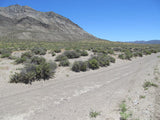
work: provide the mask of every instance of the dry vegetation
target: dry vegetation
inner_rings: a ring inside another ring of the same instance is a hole
[[[88,70],[91,69],[93,70],[98,69],[101,67],[105,67],[110,65],[110,63],[115,63],[116,59],[118,58],[124,60],[122,59],[130,60],[134,57],[141,57],[144,55],[149,55],[153,53],[156,53],[160,51],[160,49],[159,45],[142,45],[126,43],[122,43],[105,41],[100,40],[73,42],[60,42],[38,41],[10,40],[5,40],[1,38],[0,45],[0,50],[1,58],[5,58],[14,59],[16,64],[24,64],[25,67],[18,73],[13,74],[10,81],[12,83],[16,83],[20,82],[27,83],[25,84],[31,83],[36,80],[47,79],[51,77],[53,77],[56,67],[56,63],[60,66],[67,67],[71,67],[71,70],[77,72],[83,71],[83,72]],[[75,59],[83,56],[87,58],[88,54],[90,51],[93,55],[89,57],[88,58],[88,60],[82,61],[75,61],[72,65],[69,61],[69,59]],[[51,60],[53,61],[46,62],[46,60],[42,57],[47,54],[45,53],[50,54],[54,57],[55,55],[55,61]],[[16,51],[23,51],[23,53],[19,56],[13,56],[12,53]]]

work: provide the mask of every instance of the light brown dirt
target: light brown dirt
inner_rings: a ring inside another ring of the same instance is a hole
[[[63,72],[56,73],[56,77],[48,81],[35,82],[31,85],[17,84],[12,84],[8,83],[10,71],[15,70],[15,66],[8,61],[6,64],[11,67],[9,71],[5,69],[0,69],[1,76],[0,79],[1,83],[0,88],[0,120],[90,120],[89,112],[93,109],[93,110],[101,112],[101,115],[96,118],[96,120],[109,120],[107,119],[119,120],[119,113],[118,106],[121,101],[125,99],[131,89],[136,91],[141,86],[143,81],[147,74],[153,71],[154,67],[158,61],[157,56],[160,54],[151,54],[153,55],[142,57],[144,58],[138,58],[131,61],[127,61],[117,60],[117,62],[109,67],[100,69],[95,71],[91,70],[87,72],[83,72],[77,73],[70,71],[69,68],[63,68]],[[2,59],[1,63],[4,61]]]

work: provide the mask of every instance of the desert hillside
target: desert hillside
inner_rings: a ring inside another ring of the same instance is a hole
[[[1,37],[14,38],[22,39],[39,40],[61,41],[66,41],[71,40],[73,41],[87,39],[95,39],[97,38],[90,34],[85,31],[80,27],[67,18],[64,17],[53,12],[43,12],[37,11],[27,6],[13,5],[12,6],[4,7],[0,7],[0,35]]]

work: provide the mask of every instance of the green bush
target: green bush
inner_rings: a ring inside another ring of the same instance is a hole
[[[133,56],[133,54],[128,50],[124,50],[124,54],[121,54],[118,56],[120,59],[124,59],[131,60],[131,59]]]
[[[22,54],[21,57],[16,59],[15,62],[18,64],[26,62],[26,61],[32,57],[33,57],[33,53],[29,52],[26,52]]]
[[[31,58],[31,63],[39,65],[45,63],[46,62],[45,58],[37,56],[35,56]]]
[[[81,56],[88,56],[88,52],[84,50],[82,51],[80,51]]]
[[[69,59],[64,55],[62,54],[63,55],[58,55],[55,59],[55,61],[61,61]]]
[[[14,61],[18,64],[23,63],[27,60],[24,56],[23,58],[18,58]]]
[[[114,54],[114,51],[111,49],[107,51],[109,55],[110,54]]]
[[[131,52],[130,51],[126,51],[125,54],[125,59],[131,60],[131,59],[133,56]]]
[[[93,58],[97,60],[99,64],[99,66],[103,67],[111,65],[110,64],[110,62],[115,63],[115,58],[112,57],[108,55],[102,54],[98,54],[97,56],[93,56],[92,58],[93,60]]]
[[[35,47],[31,49],[32,52],[38,55],[45,55],[47,51],[47,49],[42,47]]]
[[[91,59],[96,59],[99,65],[99,66],[104,67],[105,66],[109,66],[110,64],[109,58],[104,55],[99,55],[94,57]]]
[[[118,58],[123,59],[125,59],[125,55],[124,54],[120,54],[119,53]]]
[[[114,60],[116,59],[110,56],[109,57],[109,61],[113,63],[115,63],[116,60]]]
[[[19,72],[21,73],[16,73],[13,75],[11,77],[10,83],[22,83],[29,84],[30,82],[30,84],[34,81],[35,81],[36,76],[34,72],[26,72],[28,73],[24,72]]]
[[[94,70],[99,68],[99,64],[97,60],[93,58],[89,60],[88,63],[89,68],[90,68]]]
[[[79,58],[81,54],[79,52],[73,51],[66,51],[65,50],[64,55],[68,57],[67,58],[71,59],[74,58]]]
[[[12,52],[10,51],[12,50],[6,49],[2,49],[0,50],[1,58],[6,58],[10,57]]]
[[[80,72],[80,66],[79,62],[76,61],[76,63],[75,61],[72,67],[72,71],[79,72]]]
[[[55,56],[56,55],[54,51],[51,51],[52,56]]]
[[[61,49],[55,49],[54,52],[56,53],[60,53],[61,51]]]
[[[22,58],[27,58],[28,59],[34,56],[35,55],[31,52],[26,52],[22,54],[21,57]]]
[[[25,67],[19,72],[21,73],[15,73],[15,74],[11,76],[10,82],[13,83],[23,83],[27,84],[30,83],[30,85],[33,81],[37,80],[41,80],[41,79],[45,80],[51,78],[54,74],[55,70],[57,66],[55,63],[51,62],[47,63],[48,62],[43,62],[45,63],[37,64],[29,63],[25,65]]]
[[[67,59],[65,60],[61,60],[59,64],[59,66],[69,66],[70,64],[69,60]]]
[[[151,51],[149,50],[144,50],[144,54],[146,55],[150,55],[151,53]]]
[[[74,62],[74,63],[72,67],[72,70],[76,72],[85,71],[87,71],[87,67],[88,67],[86,62],[78,61]]]
[[[82,72],[87,71],[88,66],[87,63],[88,62],[84,62],[80,61],[80,71],[84,71]]]

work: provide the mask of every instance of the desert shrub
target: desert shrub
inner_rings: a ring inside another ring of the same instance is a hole
[[[35,55],[31,52],[26,52],[22,54],[21,57],[22,58],[28,58],[28,59],[34,56]]]
[[[28,73],[24,72],[19,72],[21,73],[15,73],[15,74],[11,76],[10,83],[22,83],[29,84],[30,82],[30,84],[35,80],[36,76],[34,72],[26,72]]]
[[[39,55],[45,55],[47,51],[47,49],[42,47],[35,47],[31,49],[32,52]]]
[[[79,62],[76,61],[76,63],[75,61],[72,67],[72,71],[79,72],[80,72],[80,66]]]
[[[119,54],[118,58],[119,57],[121,59],[126,59],[131,60],[131,59],[133,56],[133,54],[128,50],[123,53],[125,54]]]
[[[33,53],[29,52],[26,52],[22,54],[21,57],[16,59],[15,62],[18,64],[26,62],[26,61],[32,57],[33,57]]]
[[[60,53],[61,51],[61,49],[55,49],[54,52],[56,53]]]
[[[94,57],[91,59],[96,59],[99,65],[99,66],[104,67],[105,66],[109,66],[110,63],[109,58],[104,55],[99,55]]]
[[[77,61],[75,62],[74,63],[72,67],[72,70],[76,72],[85,71],[87,71],[87,66],[88,68],[87,63],[88,62]]]
[[[69,59],[64,55],[62,54],[63,55],[58,55],[55,60],[56,61],[61,61]]]
[[[125,55],[124,54],[120,54],[119,53],[118,58],[123,59],[125,59]]]
[[[79,58],[81,54],[79,52],[73,51],[66,51],[65,50],[64,55],[68,57],[67,58],[71,59],[74,58]]]
[[[109,54],[114,54],[114,51],[111,49],[106,52]]]
[[[69,66],[70,64],[69,60],[67,59],[65,60],[61,60],[59,64],[59,66]]]
[[[44,80],[48,79],[53,76],[54,72],[52,71],[54,71],[52,67],[51,69],[50,63],[45,63],[43,64],[42,64],[36,67],[38,68],[36,69],[40,68],[38,72],[40,72],[40,79],[44,79]]]
[[[24,56],[23,58],[18,58],[14,61],[18,64],[23,63],[27,60]]]
[[[55,63],[51,62],[44,62],[40,64],[36,64],[30,63],[26,64],[24,68],[19,72],[21,73],[15,73],[15,74],[11,76],[10,82],[13,83],[21,83],[19,82],[27,84],[30,83],[30,85],[33,81],[42,79],[45,80],[51,78],[54,74],[55,70],[57,66]]]
[[[151,53],[151,51],[149,50],[144,50],[144,54],[146,55],[150,55]]]
[[[31,63],[39,65],[45,63],[46,62],[45,58],[37,56],[35,56],[31,58]]]
[[[115,51],[119,51],[119,52],[123,49],[119,47],[116,47],[112,49]]]
[[[112,57],[108,55],[102,54],[98,54],[97,56],[93,56],[92,58],[93,60],[93,58],[97,60],[99,64],[99,66],[104,67],[105,66],[109,66],[110,64],[110,62],[115,63],[115,58]]]
[[[92,52],[98,52],[98,49],[94,48],[93,50],[92,48]]]
[[[125,59],[131,60],[131,59],[133,56],[131,52],[130,51],[126,51],[125,54]]]
[[[56,55],[54,51],[51,51],[51,55],[54,56]]]
[[[80,71],[84,71],[82,72],[87,71],[88,66],[87,63],[88,62],[84,62],[80,61]]]
[[[115,63],[115,61],[116,61],[114,57],[110,56],[107,57],[109,57],[109,61],[113,63]]]
[[[158,51],[154,49],[149,50],[152,52],[150,53],[157,53]]]
[[[95,58],[91,58],[88,62],[89,69],[90,68],[94,70],[99,68],[99,64],[97,60]]]
[[[134,52],[133,55],[135,57],[142,57],[144,55],[140,52]]]
[[[80,51],[81,56],[88,56],[88,52],[84,50],[82,51]]]
[[[139,57],[143,57],[143,56],[142,52],[139,52],[137,53]]]
[[[6,58],[10,57],[11,53],[12,53],[11,50],[7,49],[2,49],[0,50],[1,58]]]

